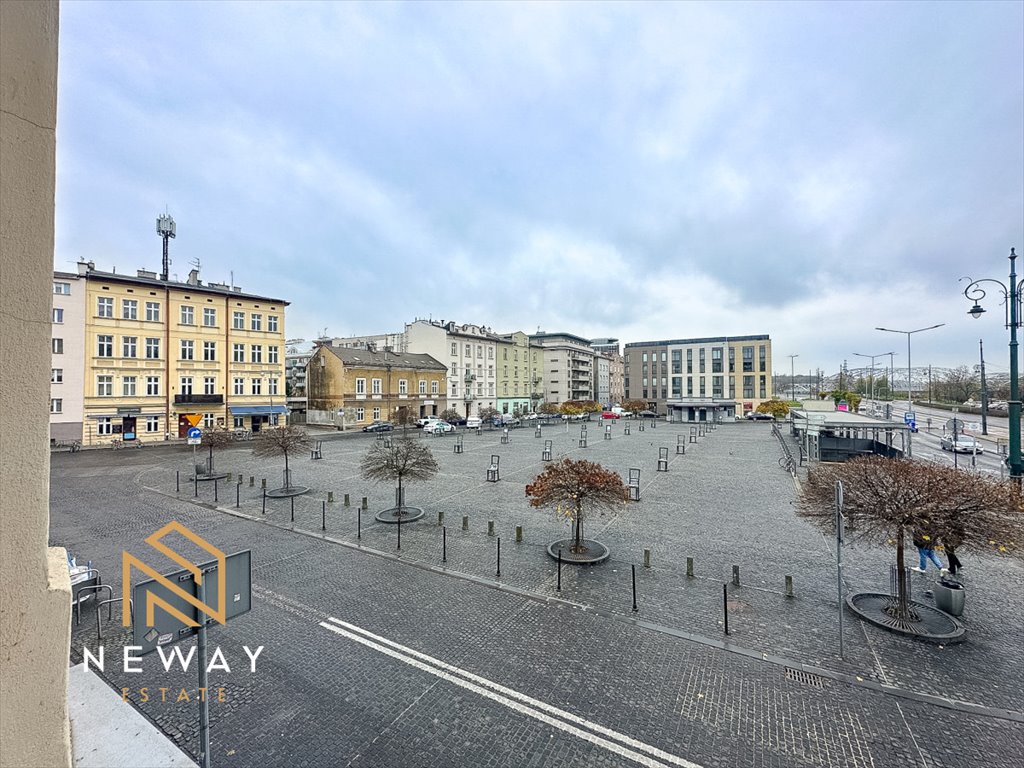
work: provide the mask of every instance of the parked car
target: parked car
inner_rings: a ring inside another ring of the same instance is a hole
[[[429,432],[440,433],[446,433],[455,431],[455,427],[446,421],[436,420],[424,426],[423,429]]]
[[[375,421],[361,429],[364,432],[378,432],[393,431],[393,426],[390,422]]]
[[[482,420],[478,417],[467,417],[465,424],[466,429],[474,429],[479,430],[482,424]]]
[[[612,411],[603,411],[601,415],[601,419],[620,419],[620,414]]]
[[[430,422],[439,420],[437,416],[429,416],[418,419],[415,424],[416,428],[421,428]]]
[[[523,416],[523,420],[533,421],[538,419],[538,414],[536,413],[528,413]]]
[[[952,435],[941,438],[940,443],[941,449],[953,452],[966,453],[976,453],[980,454],[984,452],[981,443],[971,436],[957,435],[955,441]]]
[[[636,415],[641,418],[656,418],[659,416],[656,412],[649,410],[645,410],[640,412]]]
[[[746,420],[774,420],[774,416],[772,414],[756,412],[757,411],[748,411],[745,415]]]
[[[493,422],[494,426],[499,427],[516,427],[520,425],[520,419],[510,414],[502,414],[494,417]]]

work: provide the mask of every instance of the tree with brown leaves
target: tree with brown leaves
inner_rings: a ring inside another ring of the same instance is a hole
[[[907,590],[904,562],[904,543],[908,533],[918,532],[936,542],[956,541],[958,547],[973,547],[1003,555],[1020,557],[1019,543],[1024,540],[1024,507],[1020,493],[1012,483],[942,465],[871,456],[839,464],[822,464],[811,470],[798,498],[798,514],[826,532],[835,534],[835,484],[842,480],[844,500],[843,512],[848,532],[852,537],[884,542],[895,542],[898,579],[897,619],[908,618]]]
[[[397,482],[399,504],[396,505],[396,517],[401,517],[405,510],[404,501],[403,482],[414,480],[426,480],[434,476],[439,470],[439,466],[430,449],[424,442],[404,436],[390,441],[375,442],[361,461],[360,468],[363,477],[378,482],[388,480]]]
[[[309,444],[308,435],[305,430],[293,425],[262,430],[255,436],[253,454],[260,458],[283,456],[285,461],[284,488],[290,488],[292,484],[289,467],[289,455],[297,451],[307,449]]]
[[[620,475],[594,462],[566,458],[551,464],[526,487],[526,494],[532,507],[554,506],[556,515],[572,522],[574,542],[569,550],[577,554],[586,552],[588,548],[583,537],[583,523],[586,516],[594,509],[607,509],[612,510],[625,505],[628,495]]]

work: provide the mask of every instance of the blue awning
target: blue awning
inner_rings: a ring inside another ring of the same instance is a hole
[[[288,410],[286,406],[280,405],[268,406],[229,406],[231,413],[236,416],[257,415],[287,414]]]

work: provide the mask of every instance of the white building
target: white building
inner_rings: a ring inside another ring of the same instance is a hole
[[[404,335],[404,351],[429,355],[447,367],[447,407],[467,416],[478,416],[482,409],[497,408],[496,381],[496,365],[498,336],[488,327],[469,324],[459,325],[452,321],[447,322],[419,319],[406,325]]]
[[[51,341],[50,415],[50,443],[57,441],[81,441],[83,433],[84,403],[85,337],[85,284],[77,273],[54,272]]]
[[[543,348],[542,384],[544,395],[544,401],[557,404],[572,400],[583,401],[596,399],[594,391],[594,364],[595,352],[588,340],[568,333],[538,333],[530,335],[530,342]]]

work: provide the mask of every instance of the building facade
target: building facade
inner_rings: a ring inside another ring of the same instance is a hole
[[[594,400],[594,361],[595,353],[588,340],[568,333],[538,333],[530,335],[530,343],[541,348],[542,354],[542,391],[544,401],[557,404],[572,400]]]
[[[497,345],[497,383],[498,389],[497,410],[503,414],[520,415],[536,411],[543,399],[541,388],[541,369],[543,352],[539,346],[531,344],[528,334],[521,332],[500,335]]]
[[[49,417],[51,443],[81,441],[83,436],[85,351],[84,342],[85,314],[85,284],[78,274],[55,271],[53,281],[53,300],[51,312],[51,356]]]
[[[343,428],[360,428],[375,421],[406,421],[409,416],[416,418],[439,414],[444,408],[444,389],[446,382],[446,367],[430,355],[321,345],[313,353],[307,366],[306,387],[309,412],[332,413],[332,422]]]
[[[172,437],[183,438],[194,422],[202,428],[259,429],[283,423],[282,415],[286,413],[284,385],[285,300],[244,293],[239,288],[217,283],[202,284],[195,269],[186,283],[158,279],[156,273],[140,269],[136,276],[96,271],[91,262],[78,264],[85,287],[83,444],[94,445],[116,440],[160,441]]]
[[[497,408],[497,390],[496,367],[498,336],[488,327],[470,324],[457,325],[454,321],[446,322],[419,319],[405,326],[404,341],[406,351],[429,355],[447,367],[446,406],[467,417],[478,416],[483,409]]]
[[[591,339],[591,346],[595,351],[606,358],[608,362],[608,402],[600,400],[603,405],[620,405],[625,398],[624,377],[624,363],[619,340],[614,338]]]
[[[768,334],[759,335],[686,339],[630,343],[625,345],[624,365],[625,369],[624,386],[625,398],[646,400],[649,408],[676,421],[698,421],[730,419],[755,409],[760,403],[773,397],[771,370],[772,362],[771,342]]]

